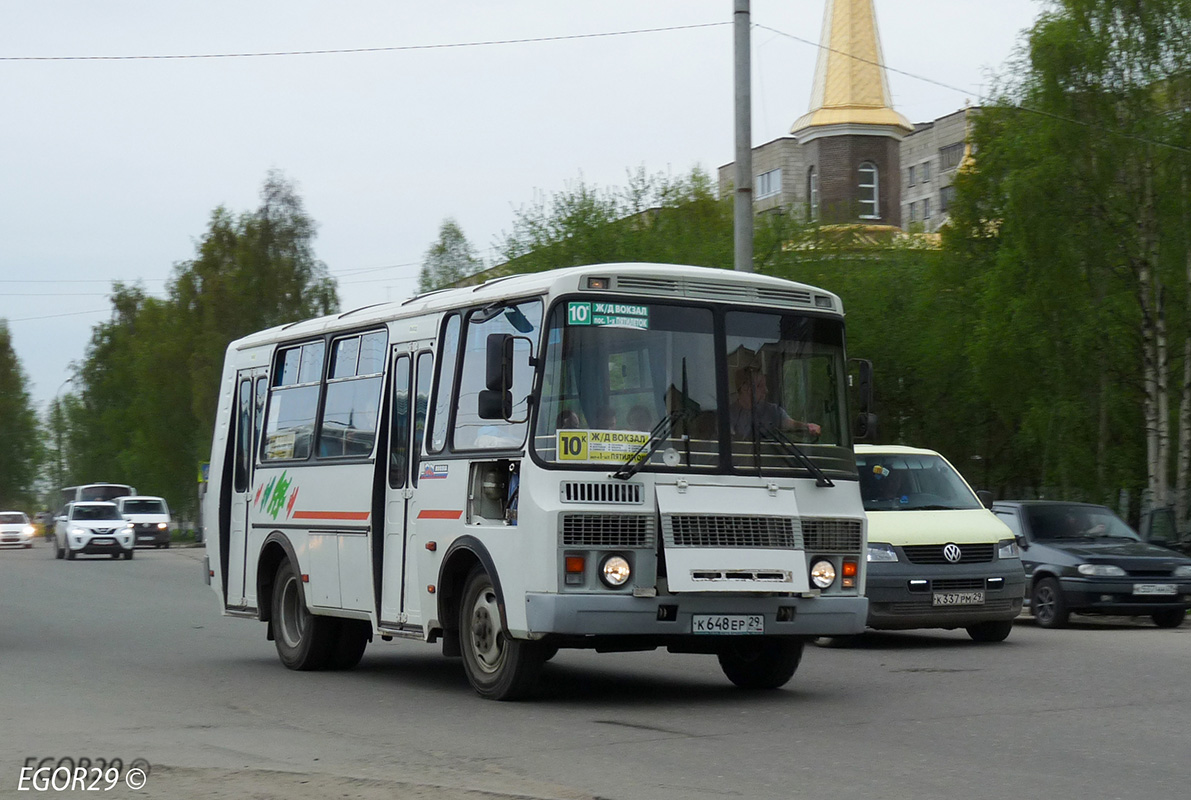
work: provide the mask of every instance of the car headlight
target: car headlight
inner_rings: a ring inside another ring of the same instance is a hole
[[[23,534],[30,536],[34,535],[36,533],[36,529],[32,526],[26,526],[23,530]]]
[[[77,527],[71,530],[70,532],[75,535],[82,535],[88,532],[85,529]]]
[[[1191,577],[1191,565],[1184,565],[1176,568],[1173,573],[1173,577]]]
[[[1020,557],[1020,552],[1019,547],[1015,539],[1000,540],[997,545],[998,559],[1011,559]]]
[[[813,562],[810,572],[810,578],[812,583],[819,589],[827,589],[833,584],[836,578],[836,570],[833,564],[829,560],[821,559]]]
[[[867,550],[867,562],[897,562],[899,559],[893,546],[887,543],[873,542],[869,542]]]
[[[631,568],[629,562],[622,555],[610,555],[602,561],[600,576],[604,583],[613,589],[624,585],[629,579],[631,575]]]
[[[1118,566],[1106,564],[1081,564],[1076,568],[1080,574],[1089,576],[1106,577],[1118,577],[1127,575],[1125,570]]]

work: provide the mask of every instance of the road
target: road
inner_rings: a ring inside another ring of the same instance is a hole
[[[219,617],[215,595],[202,583],[202,549],[141,550],[132,562],[103,559],[53,560],[51,548],[42,544],[31,550],[0,550],[0,797],[34,797],[17,789],[28,758],[144,758],[153,766],[144,789],[135,792],[121,785],[104,796],[163,798],[521,798],[651,800],[838,798],[941,800],[996,798],[1176,798],[1186,793],[1191,687],[1191,626],[1161,631],[1145,621],[1077,619],[1071,630],[1045,631],[1022,619],[1003,645],[976,645],[962,631],[872,635],[853,648],[808,648],[800,672],[785,690],[752,695],[732,688],[712,657],[654,653],[609,654],[563,651],[547,666],[539,696],[520,704],[484,701],[471,692],[458,661],[442,659],[436,647],[412,642],[372,643],[358,669],[345,673],[296,673],[282,668],[260,622]]]

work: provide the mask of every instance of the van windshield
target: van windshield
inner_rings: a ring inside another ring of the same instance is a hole
[[[941,456],[925,454],[858,454],[856,459],[865,511],[911,510],[964,510],[981,508],[982,504],[955,470]]]
[[[128,500],[123,503],[123,512],[127,514],[163,514],[167,513],[163,502],[159,500]]]

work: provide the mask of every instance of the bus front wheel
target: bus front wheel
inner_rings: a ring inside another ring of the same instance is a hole
[[[758,639],[734,642],[719,653],[718,658],[721,668],[730,681],[738,687],[751,690],[776,689],[786,684],[794,675],[800,663],[804,644],[800,639]]]
[[[281,661],[287,668],[301,671],[318,670],[325,667],[336,643],[336,620],[328,617],[312,615],[306,605],[301,577],[289,559],[284,559],[278,567],[272,595],[272,615],[275,645]]]
[[[466,581],[459,610],[461,648],[465,672],[475,691],[483,697],[496,700],[512,700],[523,696],[533,688],[544,662],[545,652],[540,643],[510,638],[503,627],[496,593],[492,580],[482,567],[476,566]]]

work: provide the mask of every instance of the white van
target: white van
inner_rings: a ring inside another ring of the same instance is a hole
[[[171,536],[171,521],[168,506],[163,498],[150,496],[125,496],[116,500],[121,515],[133,524],[136,537],[136,545],[150,545],[158,548],[170,546]]]
[[[955,468],[936,451],[901,446],[857,445],[855,449],[862,497],[868,521],[867,594],[869,600],[868,627],[876,629],[964,628],[975,641],[994,642],[1005,640],[1022,608],[1024,584],[1023,566],[1013,533],[985,506]]]

